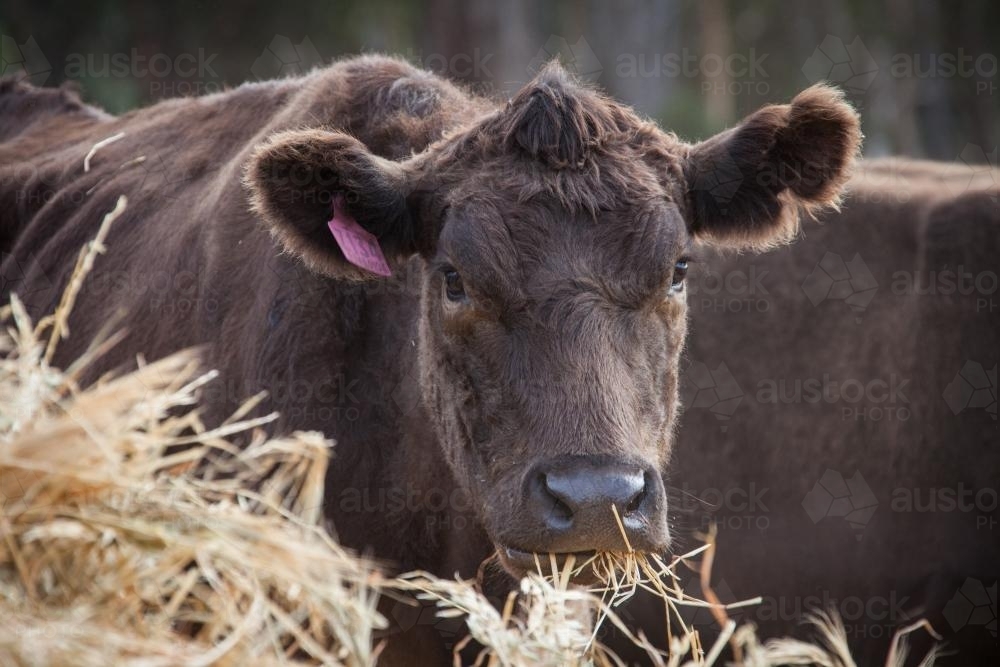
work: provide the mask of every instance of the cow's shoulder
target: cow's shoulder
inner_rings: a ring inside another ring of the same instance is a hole
[[[995,247],[997,226],[1000,222],[1000,170],[988,163],[942,162],[904,158],[865,160],[852,182],[852,193],[863,210],[892,217],[893,209],[904,211],[902,222],[913,229],[915,235],[922,240],[925,252],[935,253],[949,248],[974,253]]]
[[[979,271],[996,271],[996,259],[1000,254],[1000,180],[993,188],[983,187],[973,182],[966,184],[963,190],[937,203],[929,210],[922,232],[923,258],[928,270],[960,266],[965,269]]]
[[[907,202],[912,197],[928,202],[953,199],[969,191],[986,191],[1000,187],[1000,170],[988,163],[944,162],[906,158],[880,158],[864,160],[860,163],[850,183],[850,191],[861,196],[879,192],[894,195],[883,200]]]

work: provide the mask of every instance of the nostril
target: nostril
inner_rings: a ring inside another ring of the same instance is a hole
[[[651,483],[648,472],[643,472],[629,477],[631,495],[629,500],[624,509],[625,516],[633,515],[640,511],[646,499]]]
[[[571,508],[561,501],[555,498],[551,511],[552,518],[557,519],[561,521],[568,522],[572,519],[573,515]]]
[[[573,509],[566,501],[565,496],[556,489],[555,484],[551,484],[549,475],[545,473],[541,473],[539,482],[547,497],[547,500],[551,503],[550,514],[550,518],[566,522],[570,521],[573,516]]]
[[[627,516],[638,512],[646,497],[647,491],[645,485],[642,490],[632,498],[632,499],[626,506],[624,511]]]

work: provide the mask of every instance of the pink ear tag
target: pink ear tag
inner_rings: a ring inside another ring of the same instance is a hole
[[[337,195],[333,201],[333,215],[327,224],[347,260],[354,265],[381,276],[392,276],[391,270],[375,236],[363,228],[345,211],[343,195]]]

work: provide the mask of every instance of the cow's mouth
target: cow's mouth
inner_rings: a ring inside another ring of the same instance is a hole
[[[574,583],[581,584],[599,583],[589,563],[596,555],[594,550],[562,553],[544,553],[525,550],[509,546],[498,545],[497,552],[500,562],[506,571],[518,579],[530,573],[540,573],[545,576],[561,576],[569,568]]]

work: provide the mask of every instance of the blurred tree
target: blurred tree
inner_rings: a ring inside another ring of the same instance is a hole
[[[770,0],[624,0],[615,4],[596,0],[557,0],[543,4],[517,0],[385,0],[265,3],[252,6],[215,0],[153,4],[112,0],[66,3],[53,0],[6,0],[0,10],[4,66],[10,66],[28,39],[33,37],[50,68],[47,86],[69,79],[80,82],[88,98],[116,113],[170,96],[210,93],[243,82],[307,69],[315,62],[366,51],[398,53],[420,65],[502,99],[512,93],[547,59],[558,56],[570,69],[689,139],[720,130],[764,103],[786,100],[819,77],[844,86],[862,113],[869,154],[896,153],[954,160],[968,143],[991,153],[1000,141],[1000,75],[996,70],[1000,43],[1000,3],[984,0],[819,0],[809,3]]]

